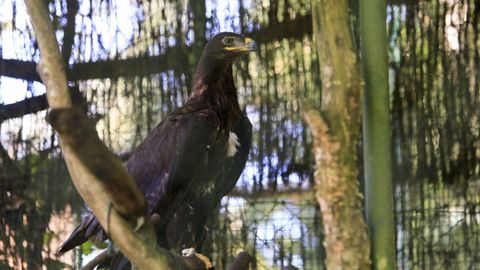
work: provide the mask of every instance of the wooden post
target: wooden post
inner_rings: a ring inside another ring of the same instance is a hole
[[[309,110],[305,112],[304,117],[311,129],[313,140],[313,146],[316,159],[315,186],[317,199],[320,204],[323,228],[325,235],[326,265],[327,269],[354,269],[370,270],[370,244],[362,209],[362,196],[358,189],[358,147],[361,125],[361,94],[363,85],[357,61],[357,55],[351,38],[347,0],[313,0],[312,5],[312,17],[315,40],[319,57],[322,82],[322,104],[321,111]]]

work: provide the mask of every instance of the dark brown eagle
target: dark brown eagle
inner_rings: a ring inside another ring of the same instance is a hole
[[[252,128],[249,120],[240,108],[232,72],[232,63],[258,48],[253,40],[234,33],[224,32],[216,35],[206,44],[195,74],[191,93],[184,106],[178,108],[157,125],[147,137],[135,150],[127,162],[126,167],[144,194],[148,203],[148,210],[151,215],[155,214],[159,216],[159,222],[155,225],[158,237],[158,244],[166,248],[179,251],[190,248],[199,248],[205,234],[204,226],[209,216],[218,206],[222,197],[229,193],[235,185],[245,165],[251,145]],[[60,254],[70,250],[88,240],[101,241],[106,240],[108,236],[98,222],[93,214],[89,214],[59,249]],[[124,269],[129,267],[128,261],[119,254],[111,262],[110,269]]]

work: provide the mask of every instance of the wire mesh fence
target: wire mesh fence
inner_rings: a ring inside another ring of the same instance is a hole
[[[208,225],[209,233],[202,250],[212,257],[218,269],[224,269],[240,250],[246,250],[256,257],[255,269],[324,269],[321,222],[318,206],[314,198],[309,134],[300,116],[304,102],[320,105],[319,63],[313,43],[309,1],[227,1],[193,1],[188,5],[170,1],[131,1],[122,4],[118,1],[48,1],[62,47],[73,49],[64,51],[72,90],[81,93],[85,110],[96,125],[101,137],[114,152],[127,155],[166,114],[182,103],[188,94],[194,64],[206,40],[221,29],[246,33],[260,43],[259,54],[235,65],[235,76],[240,100],[254,126],[254,144],[247,167],[233,194],[224,199],[218,213],[213,213]],[[391,1],[388,6],[388,28],[391,84],[392,154],[394,163],[397,269],[480,269],[479,201],[480,173],[479,77],[480,73],[479,4],[475,0],[439,1]],[[74,252],[58,258],[54,254],[59,244],[80,220],[85,209],[69,179],[55,135],[45,122],[44,90],[36,77],[34,61],[38,61],[38,53],[20,1],[3,0],[0,21],[0,120],[1,124],[0,197],[0,269],[59,269],[77,267],[92,257],[96,249],[89,242]],[[352,4],[352,18],[355,23],[356,6]]]

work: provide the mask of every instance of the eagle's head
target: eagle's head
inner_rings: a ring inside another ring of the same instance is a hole
[[[203,55],[208,55],[212,59],[222,61],[226,63],[230,62],[230,63],[251,52],[257,51],[257,45],[253,39],[235,33],[229,32],[221,32],[213,37],[207,44],[204,50]]]
[[[231,67],[234,62],[249,53],[257,50],[257,44],[250,38],[242,36],[242,35],[230,32],[221,32],[213,37],[207,44],[204,49],[197,68],[196,78],[203,81],[204,84],[215,80],[225,75],[225,72],[231,72]]]
[[[235,61],[248,54],[257,50],[257,45],[253,39],[231,32],[221,32],[210,39],[204,49],[195,74],[192,92],[192,96],[198,96],[206,86],[214,83],[222,78],[227,78],[233,84],[232,69],[232,65]]]

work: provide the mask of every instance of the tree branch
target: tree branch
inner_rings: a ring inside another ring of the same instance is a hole
[[[254,258],[248,253],[243,251],[238,254],[230,266],[229,266],[228,270],[248,270],[250,265],[254,262]],[[105,250],[95,257],[89,262],[80,269],[83,270],[92,270],[99,266],[102,266],[108,264],[111,258],[111,257],[107,250]],[[189,270],[196,269],[201,269],[201,270],[205,269],[203,262],[193,255],[186,257],[179,257],[177,258],[187,266]],[[297,269],[296,267],[292,269]]]
[[[24,61],[13,59],[0,59],[0,76],[4,76],[12,78],[20,79],[30,81],[41,81],[41,80],[36,70],[37,63],[32,61]]]
[[[191,47],[177,46],[178,47],[167,48],[162,55],[154,56],[145,56],[127,59],[119,59],[80,63],[73,64],[66,72],[68,81],[75,81],[95,79],[115,78],[133,76],[146,76],[163,72],[170,69],[181,69],[181,63],[187,63],[187,55],[191,52]],[[301,39],[303,36],[312,34],[311,15],[308,14],[294,19],[287,19],[279,23],[267,26],[251,32],[249,36],[262,43],[266,43],[285,38],[290,39]],[[30,81],[42,81],[36,70],[37,63],[32,61],[24,61],[13,59],[0,59],[0,76],[4,76],[19,79]],[[0,121],[42,111],[48,108],[45,95],[31,98],[12,104],[0,106]],[[71,36],[74,17],[78,10],[78,6],[67,0],[67,16],[68,20],[65,29],[65,36],[62,49],[63,59],[67,60],[71,52]],[[277,30],[282,28],[282,32]]]
[[[37,96],[31,97],[18,102],[4,105],[0,105],[0,123],[5,120],[18,117],[22,117],[25,115],[39,112],[44,110],[48,108],[48,104],[47,99],[45,94]],[[87,109],[87,102],[85,98],[79,90],[77,86],[72,86],[74,87],[69,87],[70,96],[74,105],[86,111]]]
[[[64,109],[52,109],[48,116],[48,120],[53,127],[59,134],[63,143],[71,149],[82,164],[85,167],[98,178],[108,196],[112,201],[114,208],[122,214],[128,216],[132,216],[139,219],[146,211],[146,203],[143,195],[138,189],[133,179],[128,173],[126,169],[121,162],[107,147],[100,139],[93,126],[85,115],[74,109],[70,108]]]
[[[170,69],[179,69],[181,64],[185,63],[188,50],[185,53],[185,48],[177,47],[166,49],[164,54],[157,56],[143,56],[135,58],[107,60],[91,62],[77,63],[72,65],[66,72],[68,80],[73,81],[124,77],[133,76],[143,76],[160,73]],[[36,70],[36,63],[31,61],[25,61],[10,59],[0,59],[0,76],[3,76],[30,81],[42,81]]]
[[[295,40],[302,40],[306,36],[311,36],[313,32],[312,27],[312,20],[311,13],[303,16],[299,16],[293,19],[288,18],[279,23],[271,24],[251,32],[247,35],[260,44],[284,39]]]
[[[47,10],[43,1],[29,1],[25,1],[40,49],[43,54],[37,70],[41,78],[47,89],[47,98],[49,103],[52,108],[67,108],[71,107],[71,101],[68,92],[66,76],[64,70],[63,65],[58,46],[58,44],[54,35],[54,30],[49,18]]]
[[[144,56],[126,59],[119,59],[80,63],[73,64],[67,71],[67,77],[69,81],[73,81],[94,79],[115,78],[129,76],[146,76],[163,72],[170,69],[185,70],[181,65],[188,62],[188,56],[192,48],[178,45],[180,46],[167,48],[163,54],[156,56]],[[287,19],[274,25],[269,25],[253,31],[247,34],[260,43],[266,43],[286,38],[289,39],[301,39],[306,35],[312,35],[311,15],[306,15],[291,19]],[[41,81],[36,71],[36,63],[31,61],[23,61],[11,59],[0,59],[0,76],[4,76],[31,81]],[[66,51],[65,45],[63,51]]]
[[[21,101],[15,103],[4,105],[0,105],[0,122],[9,119],[23,116],[27,114],[36,113],[43,110],[47,109],[48,107],[47,99],[45,94],[29,98],[27,98]]]

